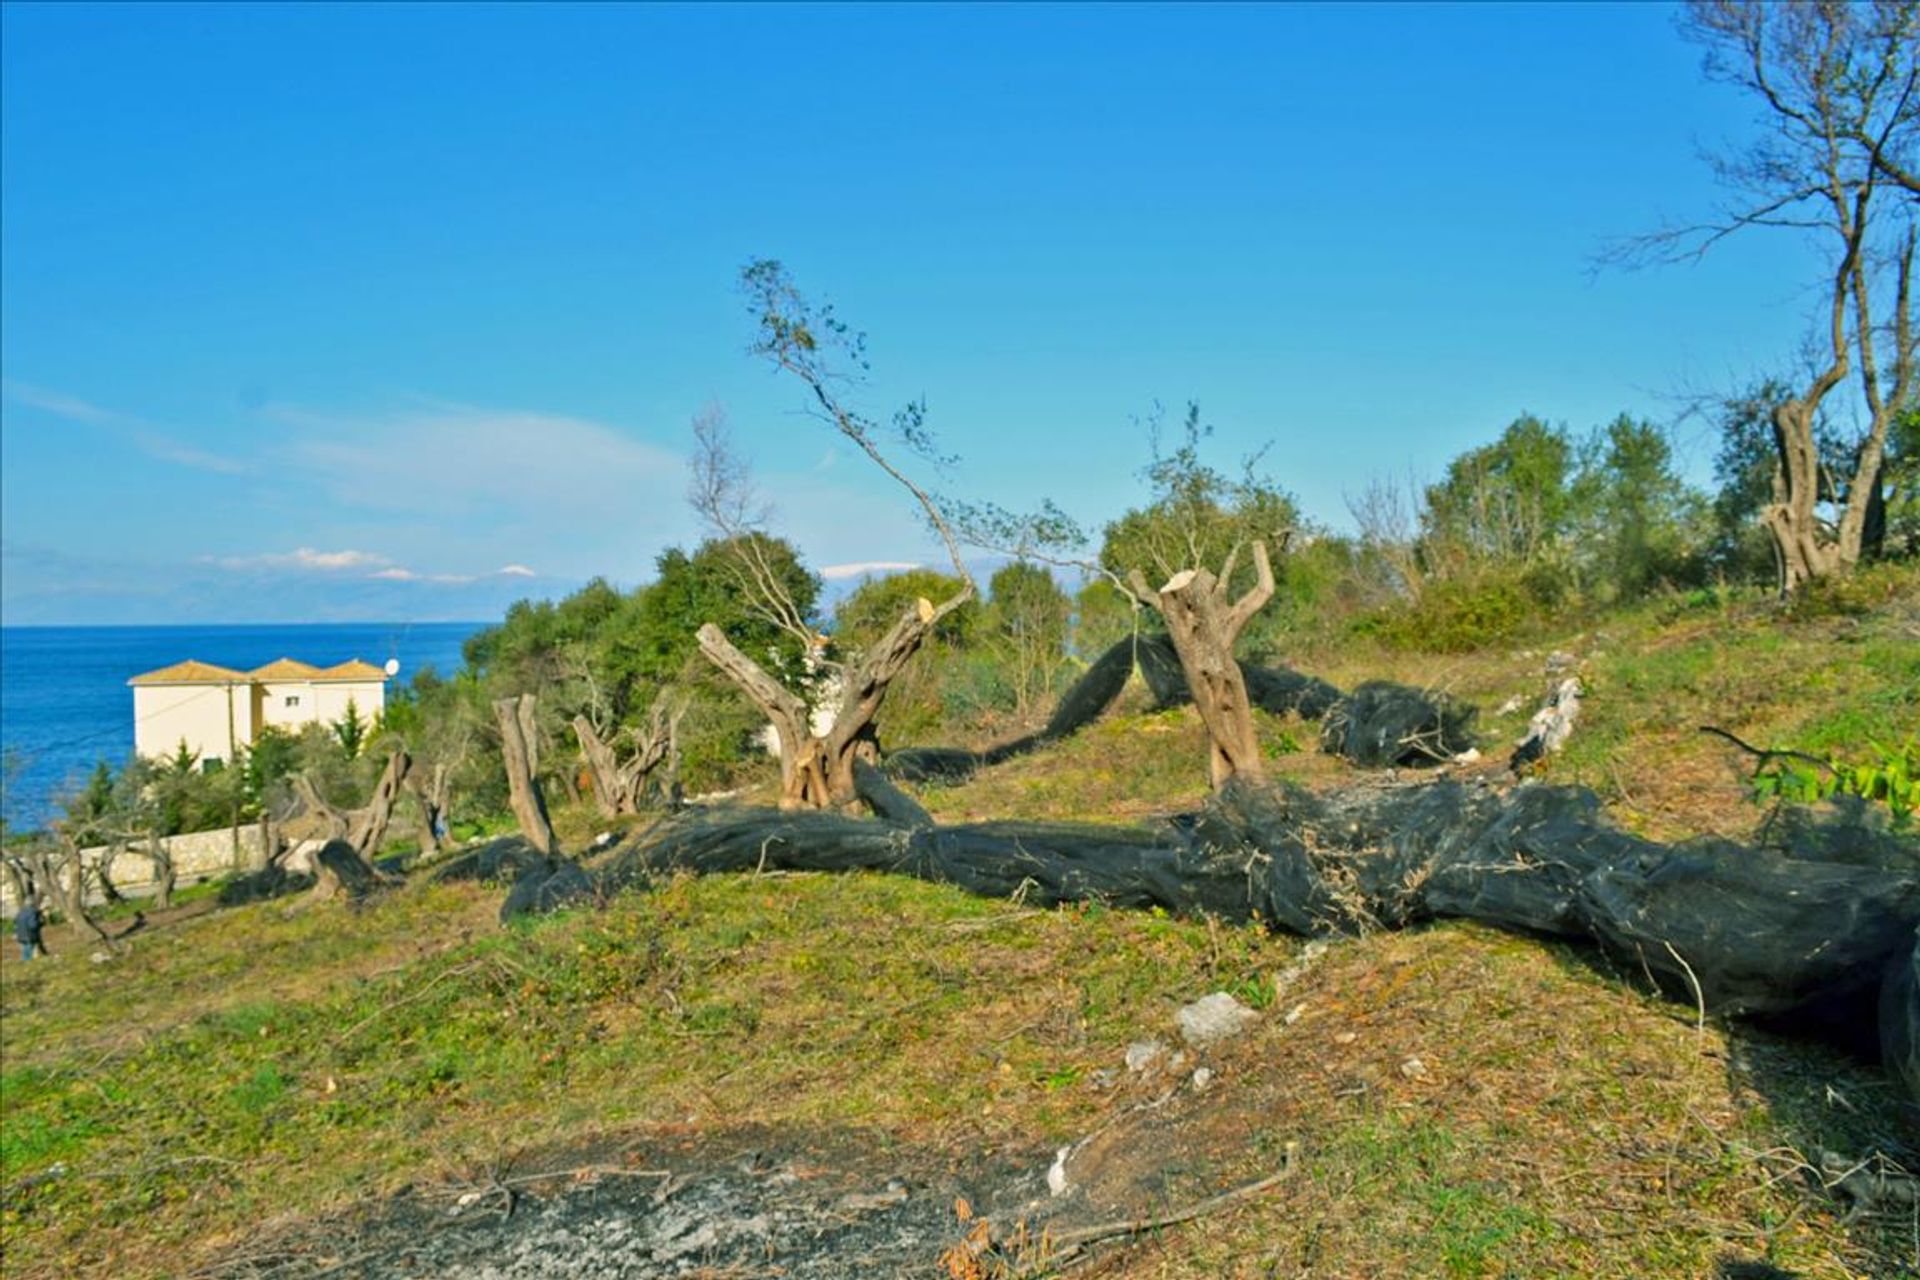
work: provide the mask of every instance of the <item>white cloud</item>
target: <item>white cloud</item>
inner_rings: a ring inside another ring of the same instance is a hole
[[[918,569],[921,565],[913,562],[867,561],[826,566],[818,570],[820,576],[828,581],[853,578],[873,574],[886,574]]]
[[[111,431],[150,457],[190,468],[228,475],[244,474],[253,468],[245,461],[195,447],[158,430],[136,416],[105,408],[70,394],[17,382],[9,382],[4,385],[6,398],[66,420]]]
[[[239,570],[275,569],[330,573],[356,569],[377,568],[382,571],[371,576],[385,576],[394,573],[405,574],[407,570],[385,568],[392,565],[390,558],[376,553],[350,549],[335,551],[321,551],[308,547],[301,547],[287,553],[267,553],[250,556],[220,558],[218,562],[222,567]]]
[[[252,470],[251,465],[240,460],[208,452],[147,431],[135,431],[131,437],[138,448],[157,459],[200,470],[227,475],[246,474]]]
[[[99,426],[116,426],[131,425],[133,420],[126,416],[64,393],[23,383],[10,381],[5,384],[6,397],[19,403],[36,408],[68,420]]]
[[[367,575],[370,579],[401,582],[420,582],[444,584],[467,584],[476,581],[475,575],[448,573],[422,573],[398,566],[390,566]]]
[[[236,571],[277,571],[338,577],[357,577],[372,581],[463,585],[475,583],[484,578],[532,578],[538,576],[534,570],[522,564],[513,563],[487,574],[421,571],[396,563],[391,557],[375,552],[353,549],[326,551],[300,546],[291,552],[222,557],[202,557],[200,561]]]
[[[555,520],[570,512],[623,509],[628,513],[682,503],[683,458],[604,424],[561,415],[444,404],[429,404],[382,415],[354,418],[279,406],[268,413],[276,421],[299,430],[303,437],[291,445],[292,461],[343,505],[411,512],[484,511],[491,515]]]

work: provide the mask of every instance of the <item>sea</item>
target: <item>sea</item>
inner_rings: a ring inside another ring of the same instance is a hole
[[[380,666],[395,659],[400,667],[395,686],[403,686],[424,667],[449,676],[461,668],[463,643],[487,622],[176,626],[0,627],[0,747],[9,757],[0,808],[10,832],[40,828],[55,812],[55,797],[85,778],[99,760],[118,766],[130,757],[134,744],[131,676],[189,659],[245,670],[285,656],[324,667],[357,658]]]

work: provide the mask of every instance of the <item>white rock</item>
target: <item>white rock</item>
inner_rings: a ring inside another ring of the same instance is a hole
[[[1230,994],[1216,991],[1180,1009],[1176,1018],[1182,1037],[1192,1047],[1203,1048],[1243,1033],[1259,1018],[1258,1013],[1242,1004]]]
[[[1191,1078],[1194,1089],[1203,1092],[1209,1088],[1215,1079],[1215,1074],[1210,1068],[1200,1067],[1195,1070]]]
[[[1143,1072],[1166,1054],[1166,1046],[1158,1041],[1135,1041],[1128,1045],[1125,1054],[1125,1064],[1128,1071],[1132,1073]]]
[[[1059,1148],[1055,1158],[1047,1173],[1047,1184],[1051,1196],[1057,1197],[1065,1193],[1070,1186],[1064,1166],[1072,1147],[1064,1146]]]

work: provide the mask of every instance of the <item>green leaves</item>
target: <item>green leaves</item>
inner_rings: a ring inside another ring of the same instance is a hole
[[[1841,794],[1857,796],[1870,803],[1883,803],[1889,808],[1895,829],[1907,829],[1920,814],[1920,736],[1895,749],[1869,742],[1871,757],[1867,762],[1848,763],[1831,756],[1824,761],[1815,757],[1784,753],[1771,754],[1749,782],[1756,803],[1816,804]]]

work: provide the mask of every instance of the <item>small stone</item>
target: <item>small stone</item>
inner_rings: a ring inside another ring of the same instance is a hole
[[[1411,1080],[1422,1080],[1427,1079],[1430,1073],[1422,1059],[1417,1056],[1411,1056],[1404,1060],[1400,1065],[1399,1069],[1402,1075]]]
[[[1146,1070],[1166,1054],[1166,1046],[1158,1041],[1137,1041],[1128,1045],[1125,1054],[1126,1069],[1131,1073],[1139,1073]]]
[[[1514,695],[1501,704],[1495,714],[1500,717],[1513,714],[1522,708],[1524,704],[1524,700],[1521,695]]]
[[[839,1212],[851,1214],[859,1214],[890,1207],[903,1203],[908,1199],[908,1192],[903,1183],[896,1179],[889,1181],[883,1190],[873,1193],[851,1193],[842,1197],[835,1206]]]
[[[1283,1017],[1283,1024],[1289,1026],[1294,1025],[1304,1013],[1308,1005],[1304,1001],[1293,1006]]]
[[[1258,1013],[1242,1004],[1230,994],[1216,991],[1178,1010],[1176,1018],[1183,1039],[1192,1047],[1203,1048],[1241,1034],[1259,1019]]]
[[[1047,1173],[1047,1183],[1051,1197],[1057,1197],[1064,1194],[1070,1186],[1065,1169],[1066,1161],[1071,1149],[1068,1145],[1058,1149],[1056,1156]]]
[[[1195,1070],[1191,1078],[1194,1089],[1199,1092],[1204,1092],[1211,1086],[1215,1078],[1215,1074],[1210,1068],[1200,1067]]]
[[[1336,1043],[1342,1045],[1350,1045],[1356,1042],[1358,1038],[1357,1033],[1351,1032],[1343,1032],[1336,1034],[1333,1038]]]

